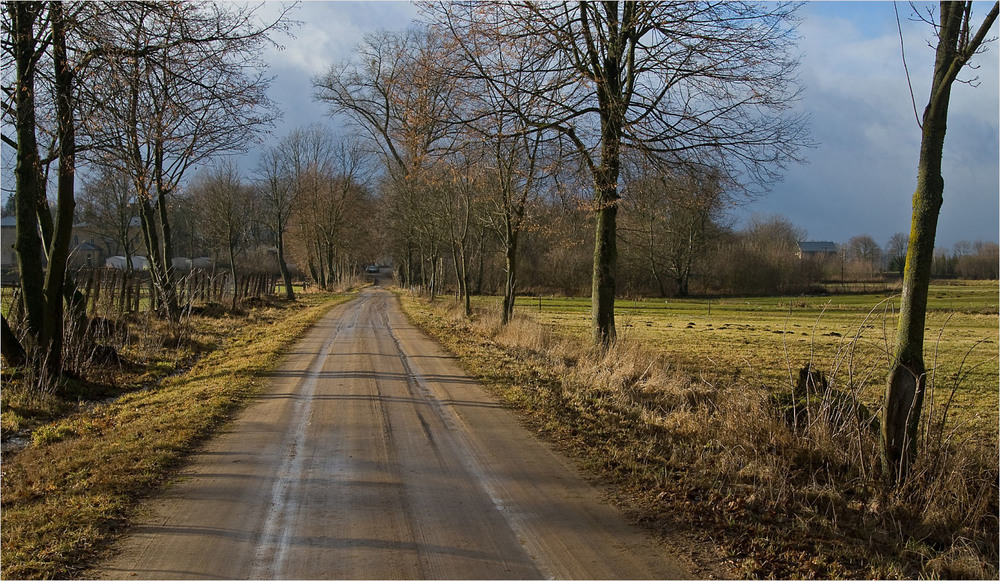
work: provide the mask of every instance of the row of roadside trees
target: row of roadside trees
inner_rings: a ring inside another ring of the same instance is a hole
[[[797,112],[796,5],[780,3],[620,2],[459,2],[423,5],[424,24],[405,31],[370,34],[356,48],[355,55],[314,80],[316,96],[355,128],[378,163],[377,176],[367,176],[361,149],[320,146],[318,140],[289,138],[264,155],[250,189],[232,166],[220,165],[190,186],[190,200],[205,209],[200,228],[228,250],[231,265],[250,226],[235,227],[248,207],[251,190],[271,235],[289,291],[286,250],[322,285],[345,269],[344,239],[364,236],[348,226],[377,211],[385,249],[398,263],[401,282],[440,293],[448,259],[468,314],[475,263],[490,239],[498,245],[503,259],[503,321],[512,314],[526,242],[570,240],[565,257],[588,250],[593,339],[602,349],[616,341],[614,299],[621,291],[619,242],[650,250],[648,264],[657,287],[670,278],[680,294],[689,292],[696,265],[726,237],[719,220],[730,203],[763,192],[809,143],[803,114]],[[3,139],[17,150],[16,184],[17,248],[27,320],[28,351],[51,373],[58,373],[64,301],[74,302],[65,267],[75,206],[74,185],[77,159],[128,176],[154,281],[156,308],[170,321],[179,315],[170,263],[175,238],[169,210],[189,169],[217,155],[242,151],[275,118],[260,54],[287,20],[260,23],[251,8],[210,3],[137,2],[126,4],[11,2],[4,4],[5,114],[16,134]],[[882,431],[887,470],[902,476],[912,455],[923,389],[922,333],[941,191],[940,160],[951,84],[983,43],[997,15],[996,5],[978,29],[971,24],[971,6],[944,4],[933,26],[940,42],[931,97],[924,116],[920,172],[904,269],[903,303],[897,351],[886,396]],[[730,244],[730,262],[748,266],[777,242],[789,247],[796,234],[779,220],[761,220]],[[58,177],[55,215],[48,210],[45,179],[53,163]],[[379,193],[375,203],[365,194],[366,182]],[[577,241],[586,228],[591,242]]]
[[[403,282],[427,286],[432,296],[440,290],[441,262],[450,257],[467,306],[477,228],[484,223],[495,233],[505,257],[504,320],[510,317],[516,293],[521,244],[539,224],[531,212],[539,199],[586,204],[593,232],[591,284],[594,340],[606,346],[615,340],[613,299],[618,291],[619,224],[624,189],[633,188],[653,206],[673,205],[670,216],[685,216],[686,226],[707,230],[710,218],[734,198],[765,187],[807,142],[802,117],[790,109],[795,100],[794,6],[672,3],[622,3],[556,5],[463,2],[424,6],[427,26],[367,36],[356,49],[355,58],[338,64],[316,81],[317,97],[366,135],[383,162],[383,196],[389,218],[390,250],[400,265]],[[676,257],[677,271],[688,271],[687,257]]]
[[[374,225],[376,210],[370,186],[371,165],[357,143],[343,140],[323,126],[316,124],[295,129],[274,145],[263,150],[254,169],[246,172],[230,156],[205,167],[172,193],[166,208],[176,256],[211,256],[217,266],[229,268],[234,281],[238,270],[267,271],[282,274],[286,297],[293,300],[292,275],[310,277],[319,287],[329,288],[351,276],[361,262],[375,262],[381,248]],[[139,194],[118,170],[104,167],[97,177],[87,181],[79,199],[78,217],[110,252],[129,257],[145,249],[138,226],[141,206]]]
[[[245,150],[279,113],[265,94],[269,84],[262,56],[273,35],[289,26],[284,14],[270,22],[261,22],[254,8],[205,2],[151,2],[103,3],[50,1],[3,3],[3,114],[5,123],[4,144],[16,150],[15,184],[16,250],[25,318],[20,341],[4,318],[4,356],[11,362],[33,361],[45,377],[57,377],[61,372],[65,304],[78,313],[79,294],[66,268],[76,211],[76,176],[85,167],[95,173],[104,167],[132,187],[141,227],[141,238],[149,260],[156,309],[171,322],[181,316],[172,268],[173,240],[169,211],[170,199],[192,167],[213,157]],[[48,183],[55,182],[55,196],[48,196]],[[55,198],[54,212],[48,198]]]
[[[765,189],[809,142],[802,117],[792,107],[797,99],[794,4],[593,2],[550,4],[496,1],[423,5],[427,25],[402,32],[371,35],[358,45],[354,59],[336,65],[315,82],[318,98],[330,104],[331,111],[353,123],[382,157],[393,255],[402,266],[402,280],[438,291],[442,258],[450,251],[467,314],[469,310],[469,246],[477,214],[491,214],[508,258],[503,311],[506,322],[513,304],[520,244],[532,222],[530,199],[585,200],[593,230],[591,286],[593,340],[602,348],[615,342],[614,300],[619,292],[619,213],[625,204],[649,200],[648,208],[671,208],[666,217],[683,216],[684,227],[709,224],[713,205]],[[942,199],[941,161],[951,87],[961,71],[981,49],[997,16],[997,4],[976,27],[970,3],[942,3],[938,15],[926,16],[938,40],[931,94],[921,120],[922,142],[912,221],[904,263],[901,315],[882,413],[881,451],[887,477],[903,480],[915,454],[926,372],[923,360],[923,332],[937,221]],[[704,243],[692,232],[671,224],[664,229],[689,240],[692,248]],[[684,258],[665,257],[676,272],[690,272]],[[745,252],[757,251],[752,235],[745,240]],[[637,215],[653,220],[652,210]],[[681,275],[678,290],[688,290]]]

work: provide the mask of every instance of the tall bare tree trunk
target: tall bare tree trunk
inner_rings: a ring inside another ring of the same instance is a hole
[[[592,330],[595,343],[605,348],[609,347],[616,339],[616,333],[614,315],[614,303],[616,291],[617,252],[616,227],[618,200],[616,185],[609,185],[606,176],[597,179],[604,184],[598,184],[596,200],[596,230],[592,282]]]
[[[614,305],[616,291],[617,253],[617,215],[620,197],[618,191],[620,162],[621,119],[618,112],[619,106],[599,88],[598,92],[602,105],[602,144],[601,165],[594,170],[595,191],[596,231],[592,283],[592,329],[594,342],[605,349],[616,340]],[[609,84],[619,78],[615,71],[609,74]],[[607,92],[614,96],[620,88],[612,85]]]
[[[46,363],[52,376],[61,373],[63,337],[63,301],[75,208],[75,126],[73,104],[73,72],[68,61],[65,36],[67,24],[63,15],[63,4],[54,0],[49,6],[52,34],[55,100],[57,117],[57,135],[59,146],[57,190],[57,209],[54,232],[49,244],[48,263],[45,280],[46,314],[43,324],[42,341],[48,348]]]
[[[464,313],[467,318],[471,315],[471,301],[469,293],[468,258],[462,243],[453,242],[453,258],[459,289],[460,297],[463,302]]]
[[[501,322],[505,325],[511,321],[513,317],[516,297],[517,250],[518,240],[518,232],[512,230],[508,224],[506,229],[505,258],[505,281],[504,296],[502,306]]]
[[[174,322],[180,319],[180,309],[175,287],[174,272],[172,263],[173,253],[172,235],[169,222],[167,198],[168,192],[163,179],[163,169],[164,159],[163,144],[160,140],[155,143],[154,165],[155,179],[157,194],[157,204],[156,204],[158,223],[160,229],[161,259],[161,269],[159,273],[158,289],[167,320]]]
[[[41,336],[45,309],[43,247],[39,229],[37,205],[44,202],[44,185],[36,140],[35,91],[35,52],[37,47],[34,26],[43,6],[38,2],[9,2],[4,5],[11,15],[14,38],[13,49],[16,66],[17,83],[14,97],[15,101],[17,146],[17,160],[15,169],[16,183],[15,187],[16,237],[15,245],[21,284],[21,298],[25,309],[27,330],[35,345],[26,345],[28,352],[32,352]]]
[[[236,309],[241,292],[238,282],[236,262],[235,261],[235,250],[233,244],[229,243],[229,248],[230,270],[233,282],[233,295],[231,305],[232,311]]]
[[[279,229],[277,233],[277,257],[279,269],[285,289],[285,297],[287,300],[294,301],[295,297],[290,274],[284,254],[284,233]]]
[[[926,383],[923,344],[927,302],[938,216],[943,200],[944,183],[941,167],[951,87],[958,74],[982,43],[988,30],[996,20],[1000,3],[995,4],[974,37],[970,37],[969,23],[971,3],[942,2],[940,6],[941,23],[938,32],[935,66],[930,98],[923,115],[922,134],[916,191],[913,196],[913,210],[909,243],[905,265],[902,295],[893,364],[890,369],[884,398],[880,444],[882,465],[887,474],[896,484],[905,479],[917,452],[917,437]]]

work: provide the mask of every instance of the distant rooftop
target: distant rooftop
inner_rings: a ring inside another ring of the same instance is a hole
[[[800,253],[836,253],[837,249],[835,243],[830,241],[809,241],[805,242],[801,242],[798,244]]]

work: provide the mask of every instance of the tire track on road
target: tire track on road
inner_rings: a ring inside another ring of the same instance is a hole
[[[349,310],[338,322],[333,332],[324,343],[297,387],[291,426],[282,449],[287,451],[271,491],[268,511],[264,519],[260,536],[254,554],[251,569],[251,578],[262,579],[278,579],[287,558],[294,517],[297,512],[297,488],[303,472],[304,451],[317,383],[334,343],[345,328],[356,327],[364,303],[362,299],[356,307],[349,307],[354,313],[351,319]]]

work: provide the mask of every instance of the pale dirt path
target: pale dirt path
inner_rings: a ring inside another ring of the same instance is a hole
[[[692,576],[668,555],[671,551],[627,524],[567,463],[529,433],[432,341],[410,326],[391,293],[376,288],[331,311],[291,352],[267,391],[191,461],[178,482],[152,503],[118,547],[117,555],[91,573],[106,578],[282,578],[288,579],[387,578],[688,578]]]

